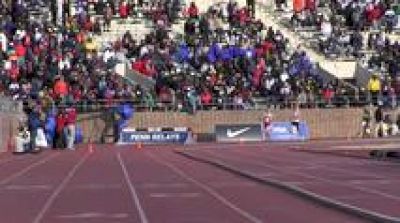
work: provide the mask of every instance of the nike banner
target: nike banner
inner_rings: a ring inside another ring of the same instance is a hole
[[[250,141],[261,141],[262,139],[261,129],[261,125],[257,124],[244,124],[230,125],[226,125],[220,124],[222,125],[216,125],[215,128],[216,137],[217,141],[222,142],[229,142]]]

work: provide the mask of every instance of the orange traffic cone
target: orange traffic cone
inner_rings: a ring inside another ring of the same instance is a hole
[[[92,143],[89,141],[88,148],[89,153],[93,153],[94,152]]]
[[[142,143],[141,142],[137,142],[136,145],[136,149],[142,149]]]

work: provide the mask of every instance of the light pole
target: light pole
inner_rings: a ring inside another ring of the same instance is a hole
[[[56,24],[60,27],[62,27],[64,23],[63,19],[64,15],[63,17],[64,8],[63,10],[64,6],[64,1],[62,0],[57,0],[57,7],[56,20]]]

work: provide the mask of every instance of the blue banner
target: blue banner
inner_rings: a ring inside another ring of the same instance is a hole
[[[139,142],[142,143],[150,143],[148,144],[157,143],[173,143],[182,144],[186,143],[189,138],[189,133],[185,131],[134,131],[127,129],[123,129],[121,135],[120,140],[120,144],[130,144]]]
[[[267,135],[267,140],[270,141],[303,141],[309,139],[310,135],[308,125],[304,122],[300,122],[298,126],[298,127],[291,122],[272,122],[266,133]]]

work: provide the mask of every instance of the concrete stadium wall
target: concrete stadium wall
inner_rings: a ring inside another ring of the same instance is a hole
[[[185,113],[171,112],[140,112],[136,113],[134,118],[130,121],[129,126],[138,128],[155,127],[191,127],[196,134],[200,135],[213,135],[215,124],[257,124],[261,121],[264,111],[201,111],[194,115],[190,115]],[[311,131],[311,139],[317,139],[348,138],[356,138],[360,130],[360,126],[362,109],[309,109],[301,110],[301,118],[307,122]],[[14,145],[14,137],[17,132],[18,122],[21,116],[17,114],[5,113],[0,113],[0,152],[7,151],[9,145]],[[83,129],[86,143],[90,138],[92,142],[99,142],[102,131],[104,127],[104,123],[99,114],[91,114],[89,115],[80,115],[79,120],[79,126]],[[274,121],[291,121],[293,114],[293,110],[278,110],[272,113]]]
[[[12,147],[14,143],[14,136],[17,134],[18,130],[18,124],[19,120],[21,117],[21,115],[0,112],[0,153],[3,152],[7,151],[10,147],[11,146]]]
[[[142,112],[136,113],[134,118],[130,121],[129,126],[138,128],[155,127],[191,127],[196,134],[213,134],[215,124],[258,124],[262,119],[264,111],[201,111],[194,115],[175,112]],[[312,139],[343,138],[356,138],[360,130],[360,125],[362,113],[362,109],[309,109],[301,110],[301,118],[307,122],[310,128]],[[80,126],[84,129],[86,139],[89,135],[93,141],[98,141],[105,123],[98,118],[94,119],[90,118],[87,116],[80,116],[85,120],[80,122]],[[272,114],[275,121],[290,121],[293,116],[293,110],[278,110]]]

